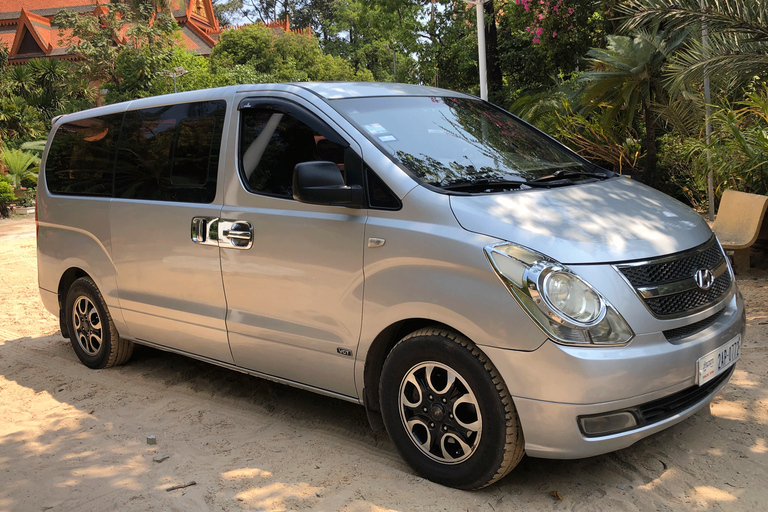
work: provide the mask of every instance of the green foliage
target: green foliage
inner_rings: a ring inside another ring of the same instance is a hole
[[[668,69],[672,83],[679,89],[684,89],[687,84],[702,82],[705,69],[716,80],[731,88],[745,86],[756,76],[763,80],[768,78],[768,3],[754,0],[678,0],[674,4],[666,0],[633,0],[619,9],[626,17],[624,30],[635,30],[640,27],[662,23],[668,31],[686,30],[692,27],[700,28],[705,22],[709,33],[709,43],[707,48],[703,48],[700,36],[692,39],[685,50],[679,53]]]
[[[26,178],[32,178],[37,179],[37,175],[41,159],[35,155],[19,149],[10,149],[3,146],[0,155],[0,160],[4,165],[11,179],[11,183],[14,189],[21,188],[22,180]]]
[[[431,19],[426,23],[425,34],[417,51],[418,59],[418,81],[429,85],[479,94],[476,29],[474,28],[475,18],[475,9],[466,9],[462,3],[441,0],[430,14]]]
[[[71,9],[60,10],[51,21],[62,29],[69,29],[68,34],[61,30],[59,36],[68,48],[68,53],[79,57],[79,73],[85,76],[90,80],[103,82],[118,81],[115,66],[117,57],[122,47],[115,42],[121,40],[121,31],[124,25],[122,18],[122,11],[117,4],[109,4],[106,16],[97,17],[90,15],[83,15]]]
[[[0,217],[5,218],[9,218],[9,204],[14,202],[16,198],[11,185],[4,181],[0,181]]]
[[[149,2],[137,0],[130,3],[110,3],[103,6],[108,14],[99,16],[81,15],[72,10],[61,10],[54,18],[54,23],[65,29],[70,29],[66,36],[62,33],[70,54],[78,56],[79,74],[94,82],[101,82],[108,91],[107,102],[127,100],[151,95],[156,83],[160,79],[162,70],[167,69],[173,54],[173,48],[179,41],[179,28],[171,14],[167,2]]]
[[[342,58],[325,54],[320,50],[316,39],[299,34],[287,33],[278,29],[271,29],[261,25],[250,25],[241,29],[224,31],[210,58],[211,70],[216,84],[243,83],[243,79],[256,83],[275,81],[281,82],[290,81],[368,80],[372,78],[370,73],[363,70],[357,73],[350,64]]]
[[[591,47],[604,47],[608,21],[605,13],[607,6],[593,0],[569,0],[561,2],[548,2],[544,4],[537,2],[523,1],[503,6],[503,13],[500,17],[500,31],[504,35],[499,44],[501,66],[508,85],[508,97],[512,100],[552,87],[554,83],[551,77],[555,75],[568,75],[584,65],[584,56]]]
[[[234,24],[236,18],[243,7],[243,0],[213,0],[212,2],[214,14],[218,20],[221,27],[228,26]]]
[[[47,139],[41,139],[22,143],[20,148],[26,151],[34,153],[41,156],[45,148],[46,142],[47,144]]]
[[[691,151],[698,143],[698,139],[691,137],[686,137],[676,133],[666,133],[659,138],[659,167],[662,172],[663,180],[660,184],[660,189],[666,193],[682,201],[686,201],[698,211],[707,211],[707,177],[708,169],[705,162],[693,161]],[[722,183],[719,176],[716,181]]]
[[[411,55],[419,50],[418,37],[425,34],[423,22],[419,17],[423,12],[421,2],[404,2],[396,0],[337,0],[337,10],[332,28],[336,35],[330,40],[324,42],[324,51],[348,60],[356,71],[367,69],[377,81],[413,82],[415,80],[416,64]],[[394,76],[395,59],[397,63],[397,76]]]
[[[4,139],[31,138],[35,138],[44,134],[47,129],[40,111],[31,106],[24,98],[17,96],[10,97],[0,97],[0,136]]]
[[[27,187],[27,189],[18,197],[17,204],[23,207],[30,207],[35,205],[36,197],[36,191],[34,187]]]
[[[654,185],[656,181],[657,153],[656,142],[656,115],[653,105],[668,101],[668,94],[662,83],[663,68],[669,57],[685,43],[689,35],[687,30],[670,33],[658,30],[658,26],[653,26],[650,31],[638,29],[632,37],[613,35],[607,37],[608,43],[606,49],[592,48],[587,54],[592,69],[582,74],[577,81],[584,86],[581,101],[588,113],[602,107],[603,112],[602,121],[605,126],[617,121],[621,127],[631,128],[636,114],[642,112],[645,136],[646,156],[644,179],[649,184]]]
[[[570,111],[563,114],[557,114],[558,122],[555,127],[554,135],[559,139],[586,158],[618,173],[628,175],[635,175],[641,170],[639,165],[640,159],[643,155],[641,145],[637,135],[628,128],[617,124],[606,124],[600,121],[599,116],[587,116]]]

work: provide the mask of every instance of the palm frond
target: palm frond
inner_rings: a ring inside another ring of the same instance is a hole
[[[677,30],[700,25],[704,21],[711,33],[726,33],[743,35],[746,42],[768,42],[768,4],[759,0],[704,0],[704,6],[702,10],[699,0],[678,0],[673,4],[668,0],[630,0],[627,4],[618,6],[617,10],[626,17],[621,29],[629,31],[653,23],[662,23],[667,30]]]

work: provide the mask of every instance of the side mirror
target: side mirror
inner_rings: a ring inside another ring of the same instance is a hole
[[[296,164],[293,175],[293,196],[296,201],[312,204],[344,206],[354,208],[362,208],[365,200],[363,189],[360,185],[347,186],[337,165],[327,161],[313,161]]]

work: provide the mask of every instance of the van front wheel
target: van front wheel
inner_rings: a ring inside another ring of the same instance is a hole
[[[65,314],[71,343],[76,354],[83,364],[93,369],[107,368],[125,363],[130,357],[133,351],[134,343],[120,338],[101,294],[93,281],[88,277],[83,277],[76,280],[71,286],[66,298]]]
[[[478,489],[494,483],[514,468],[523,456],[524,444],[522,429],[513,403],[505,384],[495,367],[469,339],[454,332],[433,327],[419,330],[404,338],[392,349],[383,366],[380,384],[380,403],[382,416],[389,435],[403,458],[420,474],[437,483],[463,489]]]

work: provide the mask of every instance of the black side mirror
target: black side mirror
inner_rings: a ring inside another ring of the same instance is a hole
[[[296,201],[312,204],[345,206],[355,208],[363,208],[365,196],[362,187],[358,185],[347,186],[337,164],[326,161],[313,161],[296,164],[293,175],[293,196]]]

